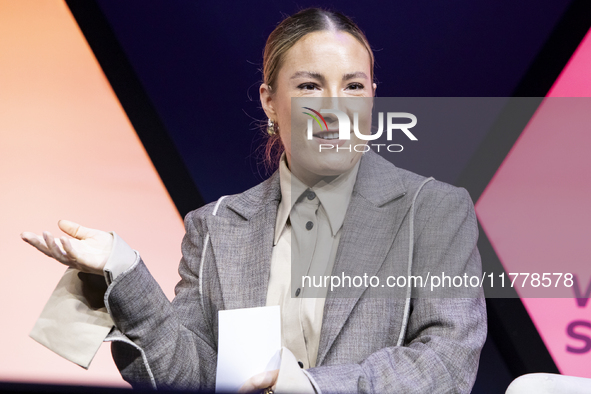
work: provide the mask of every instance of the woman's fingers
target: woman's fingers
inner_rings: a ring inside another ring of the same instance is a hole
[[[53,257],[45,242],[43,238],[36,234],[31,232],[22,232],[21,237],[24,241],[28,243],[43,253],[50,257]]]
[[[247,393],[255,391],[260,390],[273,386],[276,382],[278,376],[279,370],[273,370],[271,371],[266,371],[259,374],[253,376],[243,384],[243,386],[239,389],[238,393]]]
[[[68,256],[74,261],[78,261],[79,258],[78,253],[72,246],[71,242],[70,241],[67,237],[61,237],[60,239],[64,249]]]
[[[66,236],[56,238],[49,232],[43,232],[42,236],[29,232],[25,232],[21,234],[22,239],[30,244],[46,255],[53,258],[63,264],[84,272],[102,275],[103,269],[111,252],[113,240],[113,234],[106,232],[87,228],[70,221],[61,220],[58,224],[62,230],[75,238],[70,238]]]
[[[93,236],[96,234],[97,230],[87,228],[80,225],[76,223],[66,220],[59,220],[58,223],[59,228],[67,234],[74,238],[82,240]]]
[[[44,231],[43,236],[47,247],[51,253],[51,257],[52,257],[62,263],[68,265],[68,258],[65,252],[60,247],[56,240],[50,232]]]

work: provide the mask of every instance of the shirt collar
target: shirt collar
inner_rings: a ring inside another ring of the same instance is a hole
[[[281,157],[279,166],[280,184],[282,198],[278,208],[275,229],[274,246],[278,243],[280,237],[289,217],[291,211],[298,199],[292,196],[300,196],[308,190],[312,190],[318,198],[327,215],[333,238],[343,224],[346,212],[349,204],[359,168],[360,161],[352,168],[348,171],[340,175],[329,182],[322,180],[311,188],[309,188],[297,178],[293,176],[287,165],[284,152]]]

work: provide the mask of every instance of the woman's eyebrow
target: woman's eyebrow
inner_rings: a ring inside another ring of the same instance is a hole
[[[304,71],[299,71],[295,73],[294,73],[290,79],[294,79],[302,77],[306,77],[311,78],[322,81],[326,80],[322,74],[316,72]]]
[[[358,71],[359,72],[348,73],[343,75],[343,81],[346,81],[357,78],[366,79],[368,79],[368,77],[364,72]]]

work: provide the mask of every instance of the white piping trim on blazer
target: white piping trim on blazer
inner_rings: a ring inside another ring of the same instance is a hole
[[[413,197],[410,209],[409,239],[408,271],[407,276],[409,278],[412,274],[412,263],[414,251],[414,208],[416,199],[423,186],[430,181],[435,179],[431,177],[424,180],[419,186]],[[397,346],[402,346],[408,323],[410,310],[411,290],[411,286],[408,286],[403,318],[403,322],[397,343]]]
[[[412,275],[412,263],[414,248],[414,210],[416,199],[425,184],[435,179],[431,177],[424,180],[419,186],[413,197],[410,209],[409,240],[408,271],[408,276]],[[403,342],[408,324],[410,310],[411,288],[408,286],[403,318],[403,322],[397,343],[397,346],[401,346]],[[202,308],[204,310],[202,287],[203,269],[207,247],[209,240],[209,233],[207,233],[205,239],[201,259],[199,274],[199,291]],[[220,204],[226,196],[222,196],[217,202],[214,208],[212,215],[215,216]]]
[[[155,380],[155,378],[152,372],[148,362],[147,357],[143,349],[136,344],[128,338],[123,334],[123,337],[117,337],[111,338],[107,337],[103,342],[122,342],[127,344],[138,350],[142,358],[144,365],[149,376],[151,385],[154,390],[158,390]]]
[[[200,264],[199,275],[199,293],[202,309],[205,312],[202,290],[203,272],[203,267],[204,265],[206,252],[209,241],[210,236],[208,231],[207,233],[204,242],[201,258]],[[218,209],[220,204],[226,196],[223,196],[218,199],[213,211],[212,216],[216,216]]]
[[[107,337],[102,342],[122,342],[135,348],[140,354],[142,358],[143,363],[147,373],[150,379],[150,383],[153,389],[156,390],[158,389],[156,383],[154,375],[151,369],[146,355],[144,350],[139,346],[129,339],[126,335],[121,332],[121,336],[114,337],[110,337],[112,330]],[[137,266],[141,260],[138,252],[134,251],[136,259],[132,266],[115,278],[114,282],[117,282],[129,272]],[[104,303],[108,313],[111,315],[111,308],[108,301],[111,291],[114,287],[112,282],[107,289],[105,293],[104,299]]]

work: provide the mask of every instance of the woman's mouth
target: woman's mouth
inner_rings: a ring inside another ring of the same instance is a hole
[[[347,140],[339,140],[339,131],[329,130],[328,131],[324,131],[313,134],[314,139],[320,144],[329,144],[337,146],[342,146]]]

